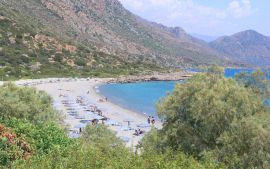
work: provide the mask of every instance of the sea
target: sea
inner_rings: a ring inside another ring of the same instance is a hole
[[[181,81],[153,81],[149,82],[145,82],[127,83],[122,84],[118,83],[112,84],[106,84],[99,86],[99,90],[102,95],[106,97],[112,102],[122,107],[136,112],[145,114],[151,116],[157,117],[156,110],[156,104],[164,97],[168,94],[173,91],[174,88],[177,83],[181,83]],[[230,77],[234,78],[236,74],[238,74],[242,72],[246,72],[250,73],[254,70],[250,69],[240,69],[226,68],[224,76],[230,78]],[[268,102],[270,103],[269,99]]]

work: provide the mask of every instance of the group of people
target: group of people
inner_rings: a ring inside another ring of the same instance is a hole
[[[137,136],[141,135],[142,133],[143,135],[145,131],[144,131],[140,129],[137,130],[136,129],[134,135]]]
[[[147,122],[149,123],[147,124],[151,124],[154,125],[155,123],[155,118],[152,116],[148,116]]]

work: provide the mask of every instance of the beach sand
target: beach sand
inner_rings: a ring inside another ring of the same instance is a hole
[[[68,114],[68,110],[66,108],[61,102],[64,98],[58,96],[62,95],[66,95],[71,100],[75,101],[78,96],[84,96],[90,102],[94,104],[103,111],[103,115],[110,119],[114,121],[122,124],[124,126],[109,126],[110,129],[115,132],[118,137],[123,138],[129,138],[126,142],[126,146],[134,150],[136,145],[137,145],[144,135],[137,136],[133,135],[139,124],[147,124],[147,115],[125,109],[117,105],[112,103],[108,100],[107,102],[99,102],[100,99],[104,99],[104,97],[98,94],[98,86],[105,83],[111,79],[94,78],[96,79],[80,79],[68,81],[63,79],[59,80],[48,80],[50,79],[42,80],[35,80],[35,82],[43,81],[43,83],[33,85],[35,88],[46,92],[53,98],[55,103],[58,103],[57,110],[61,111],[64,117],[64,125],[68,126],[69,130],[78,130],[75,125],[81,124],[80,120]],[[154,127],[161,129],[162,125],[161,122],[156,120]],[[131,121],[130,126],[133,130],[124,131],[124,130],[128,125],[127,119]],[[146,132],[150,131],[152,127],[147,127],[145,128],[139,128]],[[85,112],[81,111],[83,112],[79,112],[79,115],[83,117]],[[22,84],[28,81],[20,82],[17,84]]]

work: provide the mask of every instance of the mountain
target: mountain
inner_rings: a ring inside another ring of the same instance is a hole
[[[270,37],[265,36],[253,30],[249,30],[238,33],[237,33],[231,36],[225,36],[218,39],[210,43],[210,46],[227,56],[231,59],[237,60],[251,65],[256,66],[270,67]]]
[[[210,47],[208,44],[189,35],[182,29],[178,27],[174,28],[170,28],[165,26],[147,21],[133,14],[124,8],[118,0],[26,0],[4,0],[0,2],[1,15],[15,21],[18,24],[27,25],[40,34],[46,34],[62,41],[67,41],[87,47],[91,51],[101,52],[107,55],[116,56],[126,62],[134,63],[139,62],[150,64],[155,64],[161,66],[186,66],[218,64],[225,65],[231,63]]]
[[[160,68],[155,65],[138,62],[131,63],[116,55],[110,55],[74,41],[57,37],[51,32],[44,30],[43,26],[39,27],[37,22],[24,18],[16,13],[10,12],[8,16],[0,5],[0,74],[1,80],[7,80],[21,78],[34,78],[64,76],[111,76],[121,74],[132,74],[141,72],[156,71],[160,71]],[[21,18],[15,20],[10,18]]]
[[[192,36],[202,40],[206,42],[211,42],[219,38],[216,36],[211,36],[207,35],[195,34],[196,33],[192,34]]]

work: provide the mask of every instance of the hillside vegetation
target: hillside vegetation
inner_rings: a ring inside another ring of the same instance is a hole
[[[49,33],[37,31],[30,25],[26,25],[13,20],[6,16],[0,15],[0,75],[2,79],[19,78],[34,78],[47,76],[112,76],[120,74],[126,75],[133,74],[137,74],[144,71],[146,72],[150,71],[161,70],[158,67],[150,64],[146,64],[139,62],[131,63],[117,56],[106,54],[102,52],[98,52],[79,44],[69,41],[65,41],[56,38]]]

